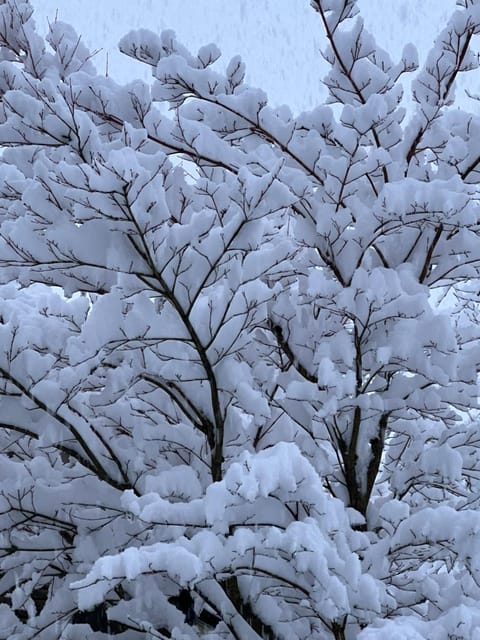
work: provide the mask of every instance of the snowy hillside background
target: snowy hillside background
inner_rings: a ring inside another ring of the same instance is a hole
[[[239,52],[247,64],[247,79],[250,84],[262,87],[268,94],[273,105],[288,103],[295,113],[313,107],[323,93],[320,82],[326,68],[319,54],[324,45],[321,25],[306,0],[137,0],[133,2],[127,0],[32,0],[36,10],[36,21],[42,33],[46,31],[49,19],[59,19],[73,24],[92,50],[102,49],[95,58],[98,69],[105,69],[108,61],[109,74],[118,79],[147,78],[148,70],[118,53],[117,44],[122,35],[132,29],[146,27],[157,32],[168,28],[173,29],[191,50],[213,41],[219,45],[226,61]],[[390,52],[394,59],[399,57],[405,44],[410,41],[415,44],[422,62],[432,42],[455,7],[455,0],[360,0],[359,4],[368,29],[374,33],[379,44]],[[458,91],[459,99],[464,92]]]

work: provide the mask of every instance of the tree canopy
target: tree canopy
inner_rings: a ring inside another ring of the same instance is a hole
[[[477,418],[480,243],[479,239],[480,117],[474,97],[471,113],[457,107],[454,92],[456,76],[479,68],[474,39],[480,30],[480,1],[462,0],[420,68],[413,44],[394,62],[365,28],[354,0],[312,0],[312,14],[325,38],[327,102],[299,115],[270,105],[264,92],[246,85],[240,56],[223,66],[215,44],[191,54],[172,32],[133,31],[120,40],[121,51],[152,68],[152,84],[136,81],[123,86],[95,70],[91,55],[70,26],[55,20],[45,40],[36,33],[30,2],[2,0],[0,6],[0,639],[83,640],[113,634],[124,640],[182,638],[295,640],[480,639],[480,431]]]

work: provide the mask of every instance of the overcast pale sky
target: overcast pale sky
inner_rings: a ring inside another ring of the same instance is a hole
[[[36,11],[37,24],[43,33],[47,27],[47,19],[54,19],[57,12],[59,19],[72,23],[92,49],[102,48],[96,59],[97,67],[104,69],[108,50],[110,74],[117,78],[148,77],[149,70],[117,53],[116,46],[120,37],[131,29],[146,27],[154,31],[173,28],[188,47],[195,50],[200,46],[213,41],[219,45],[227,60],[239,52],[247,64],[249,82],[266,90],[274,104],[287,102],[295,112],[312,107],[317,103],[322,90],[320,82],[326,68],[318,52],[325,46],[321,25],[308,0],[135,0],[68,0],[32,0]],[[455,0],[358,0],[368,28],[376,35],[378,42],[397,58],[406,42],[412,42],[418,47],[421,59],[455,7]]]

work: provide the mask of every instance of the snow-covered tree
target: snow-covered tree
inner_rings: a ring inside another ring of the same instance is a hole
[[[418,72],[414,45],[407,45],[399,62],[393,62],[365,29],[354,0],[312,0],[312,7],[326,43],[328,103],[294,117],[287,107],[272,108],[263,92],[245,85],[242,59],[234,57],[223,70],[214,44],[192,55],[171,33],[131,32],[120,43],[121,51],[152,67],[152,86],[139,81],[122,86],[96,72],[89,53],[69,25],[53,21],[46,42],[36,33],[29,2],[3,0],[0,9],[0,639],[100,639],[106,631],[125,639],[164,638],[347,640],[480,638],[480,430],[476,415],[478,348],[480,125],[477,101],[469,113],[457,107],[453,93],[457,75],[479,67],[472,45],[480,28],[480,1],[462,0]]]

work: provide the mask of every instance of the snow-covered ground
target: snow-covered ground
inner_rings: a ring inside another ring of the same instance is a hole
[[[131,29],[145,27],[158,32],[167,28],[173,29],[191,50],[207,43],[216,41],[227,59],[240,52],[247,64],[249,82],[266,90],[273,104],[288,103],[295,112],[310,108],[317,104],[323,91],[320,81],[325,71],[326,67],[319,53],[325,43],[321,25],[307,0],[137,0],[133,3],[128,0],[77,0],[32,0],[36,10],[37,25],[45,33],[48,23],[57,13],[59,19],[72,23],[91,49],[101,49],[96,58],[98,68],[105,69],[108,61],[109,74],[119,79],[138,77],[148,79],[149,70],[117,53],[116,46],[121,36]],[[417,47],[422,60],[438,32],[455,9],[455,0],[358,0],[367,26],[376,36],[379,44],[389,51],[395,59],[399,57],[405,43],[413,42]]]

